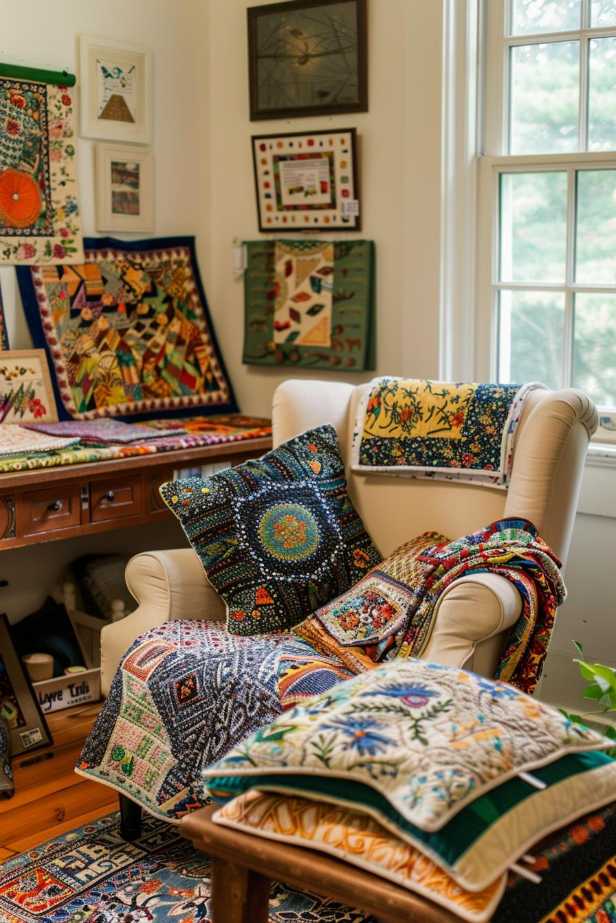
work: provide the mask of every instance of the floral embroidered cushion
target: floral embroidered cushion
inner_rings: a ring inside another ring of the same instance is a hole
[[[610,740],[586,727],[571,722],[561,712],[502,682],[492,681],[463,670],[416,660],[394,660],[361,674],[282,714],[272,723],[248,737],[217,764],[204,772],[204,777],[296,773],[326,775],[362,782],[378,790],[406,820],[426,831],[438,830],[467,804],[508,779],[547,764],[570,752],[609,748]]]
[[[464,890],[425,855],[388,831],[370,816],[347,808],[290,796],[284,797],[252,791],[231,801],[213,815],[216,823],[252,834],[327,853],[417,893],[445,907],[464,920],[481,923],[490,919],[505,890],[506,875],[501,874],[486,888],[474,893]]]
[[[160,489],[162,498],[179,521],[205,569],[208,579],[227,604],[227,627],[232,634],[251,635],[289,628],[331,599],[346,591],[381,559],[350,499],[334,426],[324,425],[294,438],[258,459],[222,471],[209,478],[186,478],[164,484]]]
[[[461,887],[470,891],[482,890],[487,887],[547,832],[613,800],[616,795],[616,762],[600,750],[570,754],[533,771],[534,782],[518,777],[510,779],[468,804],[437,831],[427,832],[410,823],[376,790],[365,784],[335,777],[297,774],[219,777],[209,781],[209,791],[216,801],[226,801],[252,790],[294,795],[342,806],[361,813],[367,813],[397,837],[423,852]]]

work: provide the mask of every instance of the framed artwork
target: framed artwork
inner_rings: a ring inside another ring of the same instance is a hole
[[[82,34],[80,38],[81,113],[81,133],[86,137],[146,144],[151,142],[152,103],[151,98],[151,52],[145,47]]]
[[[368,111],[366,0],[293,0],[288,2],[251,7],[247,11],[249,63],[250,120],[284,118]]]
[[[17,756],[33,749],[51,744],[52,740],[48,727],[39,705],[28,676],[16,652],[11,638],[8,620],[4,614],[0,614],[0,715],[4,720],[8,729],[10,741],[10,756]]]
[[[150,232],[154,231],[154,216],[153,197],[154,193],[153,170],[153,156],[150,150],[125,145],[97,144],[95,154],[96,198],[96,226],[99,231]]]
[[[253,136],[252,141],[259,228],[263,232],[295,231],[300,229],[357,231],[361,227],[359,193],[356,165],[356,130],[346,129]]]
[[[0,353],[0,423],[48,422],[57,420],[57,413],[46,355],[44,349],[30,349],[28,350],[8,350]]]

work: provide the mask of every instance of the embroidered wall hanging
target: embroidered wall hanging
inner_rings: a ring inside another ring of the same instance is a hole
[[[243,361],[247,364],[361,371],[373,369],[375,364],[375,327],[374,282],[375,250],[373,242],[362,240],[328,242],[308,240],[260,240],[246,243],[247,262],[245,276],[245,327]]]
[[[174,237],[127,242],[106,238],[85,239],[85,263],[75,266],[18,268],[18,278],[29,327],[35,343],[47,349],[61,419],[129,418],[200,413],[233,412],[238,409],[216,339],[197,264],[193,237]]]
[[[50,264],[79,262],[83,260],[83,251],[76,183],[76,147],[73,126],[73,91],[69,84],[76,82],[73,76],[0,65],[0,264]]]

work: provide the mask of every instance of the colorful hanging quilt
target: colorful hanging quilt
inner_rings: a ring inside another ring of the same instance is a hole
[[[526,397],[530,391],[545,386],[533,383],[529,385],[456,383],[385,377],[373,380],[358,403],[353,439],[352,470],[364,473],[382,473],[463,481],[488,486],[507,487],[513,464],[514,437]]]
[[[0,263],[43,265],[83,262],[83,251],[76,183],[76,146],[73,125],[74,89],[32,80],[0,76]]]
[[[374,243],[363,240],[329,242],[318,240],[260,240],[246,243],[244,364],[354,371],[365,371],[375,367]]]
[[[199,413],[233,412],[238,408],[216,339],[197,264],[193,237],[180,237],[128,242],[110,238],[86,239],[85,263],[75,266],[37,266],[17,272],[28,323],[35,343],[47,349],[61,419],[132,418]]]

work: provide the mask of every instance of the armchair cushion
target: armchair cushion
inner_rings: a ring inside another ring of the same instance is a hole
[[[232,633],[248,636],[291,627],[329,600],[344,592],[381,559],[348,496],[344,468],[334,427],[325,425],[298,436],[257,460],[251,460],[206,479],[187,478],[162,485],[161,496],[179,520],[204,567],[211,584],[227,604],[227,629]]]

